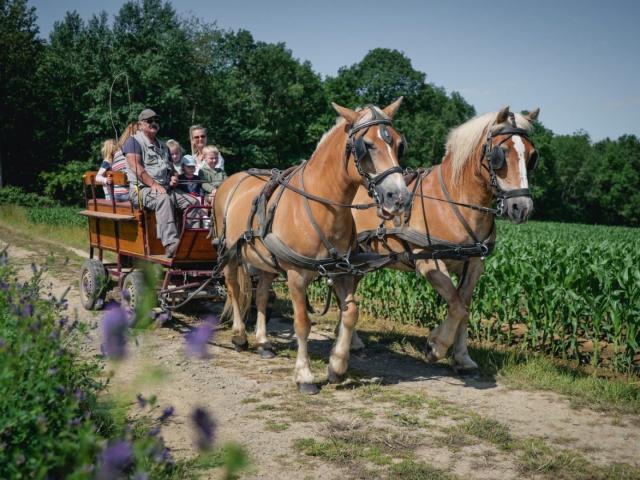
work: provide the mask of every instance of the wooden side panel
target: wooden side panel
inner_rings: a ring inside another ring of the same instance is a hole
[[[165,249],[160,240],[158,239],[156,229],[156,217],[153,212],[149,212],[145,215],[147,222],[147,232],[149,244],[149,255],[165,255]]]
[[[188,260],[193,261],[195,260],[211,262],[216,260],[217,254],[216,250],[213,246],[210,239],[206,238],[208,234],[208,230],[187,230],[183,232],[182,237],[175,255],[175,261]]]

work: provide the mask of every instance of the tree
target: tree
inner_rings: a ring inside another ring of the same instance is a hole
[[[26,0],[0,0],[0,126],[0,188],[9,181],[17,183],[21,181],[16,172],[24,173],[22,162],[33,155],[34,119],[46,114],[40,101],[39,90],[33,75],[33,66],[38,64],[43,48],[42,42],[37,38],[38,32],[34,7],[27,7]]]
[[[414,167],[431,165],[439,162],[444,154],[444,146],[448,130],[474,116],[475,110],[456,92],[449,97],[443,89],[426,83],[426,74],[413,68],[409,59],[402,53],[396,50],[378,48],[370,51],[360,63],[340,69],[337,76],[326,80],[325,89],[330,100],[352,107],[372,103],[382,108],[400,96],[404,97],[403,104],[394,120],[395,128],[406,136],[409,146],[408,156],[403,161],[404,165]]]

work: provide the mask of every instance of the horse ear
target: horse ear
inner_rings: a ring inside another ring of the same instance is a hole
[[[539,116],[540,108],[536,108],[536,109],[528,113],[526,116],[530,121],[534,121],[537,120],[538,116]]]
[[[497,113],[495,124],[500,124],[506,122],[508,118],[509,110],[510,106],[506,106],[501,110]]]
[[[394,119],[393,118],[401,104],[403,100],[403,96],[401,96],[392,103],[383,109],[383,111],[390,119]]]
[[[341,106],[331,101],[333,107],[339,115],[343,117],[349,124],[354,124],[359,114],[353,110]]]

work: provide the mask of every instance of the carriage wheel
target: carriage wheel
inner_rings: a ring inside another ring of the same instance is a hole
[[[123,282],[122,288],[122,292],[127,292],[129,299],[128,303],[131,309],[135,311],[137,303],[142,297],[144,290],[144,277],[143,272],[135,270],[127,274]]]
[[[80,271],[80,294],[81,302],[85,309],[90,310],[97,310],[102,308],[104,304],[104,300],[108,289],[108,274],[103,264],[99,261],[95,259],[88,259],[83,262]]]

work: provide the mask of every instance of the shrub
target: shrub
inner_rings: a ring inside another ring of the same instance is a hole
[[[59,205],[59,202],[48,196],[42,196],[35,193],[28,193],[19,187],[15,186],[7,186],[0,189],[0,204],[12,204],[27,207],[43,207],[41,208],[51,207]]]
[[[81,180],[84,173],[89,170],[96,170],[96,166],[93,161],[71,161],[62,165],[55,171],[39,173],[38,181],[42,186],[42,190],[45,196],[58,200],[66,205],[81,205],[83,202],[82,185]]]
[[[23,284],[12,278],[14,273],[6,266],[6,254],[1,252],[0,260],[0,478],[64,478],[91,479],[99,472],[98,478],[117,478],[120,471],[127,475],[144,470],[152,478],[168,478],[176,474],[180,479],[184,465],[174,466],[170,454],[146,417],[142,417],[133,424],[127,423],[113,406],[97,399],[99,394],[106,385],[96,379],[102,368],[98,361],[81,359],[73,345],[77,344],[76,322],[70,324],[63,312],[66,302],[54,298],[40,299],[40,271],[34,267],[34,278]]]
[[[87,224],[86,218],[79,215],[78,214],[79,209],[75,207],[62,207],[48,208],[39,207],[27,209],[27,217],[30,222],[37,224],[43,224],[55,226],[74,227],[86,228]]]

